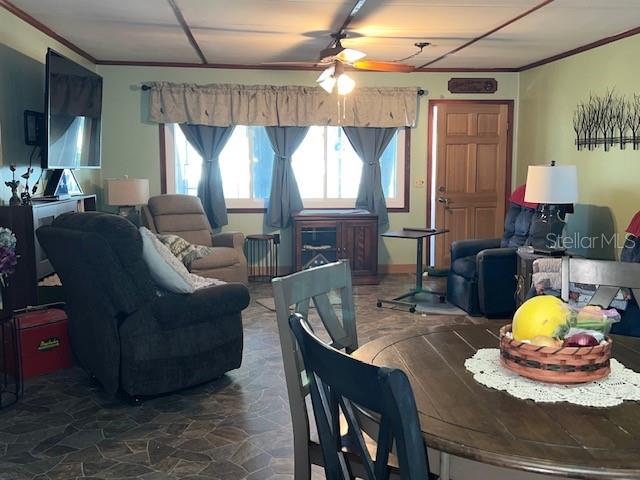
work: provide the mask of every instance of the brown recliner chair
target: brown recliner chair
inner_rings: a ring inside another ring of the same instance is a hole
[[[177,235],[194,244],[215,247],[215,252],[205,257],[194,260],[191,266],[191,272],[204,277],[215,278],[228,282],[239,282],[247,284],[247,262],[243,251],[244,243],[244,235],[239,232],[229,232],[214,234],[209,223],[199,198],[191,195],[183,195],[172,194],[151,197],[147,205],[142,207],[142,224],[155,233]]]

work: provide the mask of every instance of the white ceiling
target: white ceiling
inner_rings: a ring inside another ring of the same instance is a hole
[[[329,33],[339,27],[355,2],[351,0],[175,0],[208,62],[218,64],[259,64],[275,62],[315,61],[320,50],[330,43]],[[14,4],[57,33],[100,61],[165,62],[201,63],[167,0],[13,0]],[[416,51],[414,42],[427,41],[432,44],[420,55],[406,62],[418,66],[437,58],[511,20],[539,4],[543,0],[368,0],[347,30],[354,36],[345,40],[343,45],[365,51],[371,59],[392,61],[405,57]],[[640,26],[640,0],[556,0],[479,41],[429,66],[437,68],[516,68]]]

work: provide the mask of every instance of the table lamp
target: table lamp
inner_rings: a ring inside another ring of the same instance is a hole
[[[545,231],[560,237],[565,224],[564,219],[565,214],[573,211],[573,205],[578,199],[578,193],[577,170],[575,165],[569,165],[557,166],[553,160],[550,165],[536,166],[529,166],[528,171],[524,201],[538,204],[535,221],[542,224]]]
[[[119,214],[136,224],[138,223],[138,205],[146,204],[149,198],[149,180],[132,178],[125,176],[124,178],[110,179],[105,180],[106,201],[106,205],[117,206]]]

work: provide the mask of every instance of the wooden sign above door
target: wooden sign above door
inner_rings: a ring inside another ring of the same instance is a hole
[[[467,94],[471,93],[482,94],[488,94],[495,93],[498,87],[498,83],[496,79],[492,78],[451,78],[448,82],[448,89],[450,93],[457,94]]]

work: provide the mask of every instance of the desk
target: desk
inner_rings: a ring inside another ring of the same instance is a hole
[[[381,236],[389,238],[411,239],[416,240],[416,281],[415,288],[404,294],[389,300],[377,298],[377,307],[381,308],[384,303],[399,306],[403,306],[408,307],[411,313],[415,312],[417,304],[413,302],[403,301],[405,298],[409,298],[421,293],[433,294],[438,296],[442,304],[445,300],[445,292],[437,292],[423,288],[423,275],[424,271],[423,262],[423,249],[424,239],[433,236],[443,234],[448,232],[448,230],[404,229],[401,231],[391,231],[383,233]]]
[[[488,324],[415,329],[399,334],[382,337],[363,346],[352,354],[355,358],[376,365],[402,369],[408,375],[415,397],[424,440],[428,446],[443,453],[441,479],[448,479],[446,468],[448,454],[502,467],[563,477],[588,479],[640,479],[640,402],[626,401],[618,406],[607,408],[590,408],[564,403],[538,403],[520,400],[503,392],[480,385],[464,367],[464,362],[479,348],[499,348],[499,325]],[[635,371],[640,371],[640,338],[614,336],[613,356]]]

